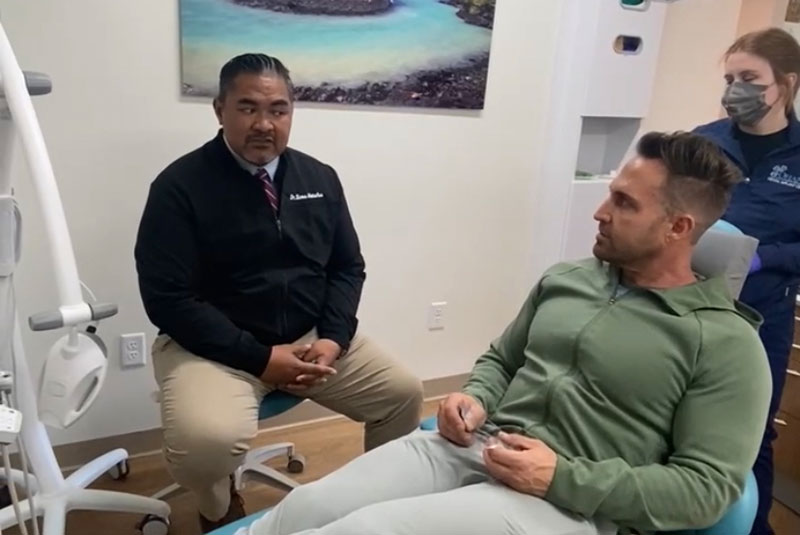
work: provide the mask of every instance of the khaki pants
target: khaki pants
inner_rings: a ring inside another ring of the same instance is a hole
[[[191,354],[167,336],[161,334],[153,344],[153,361],[155,376],[161,392],[161,410],[164,438],[164,449],[169,471],[176,483],[196,494],[199,512],[208,520],[216,520],[224,516],[229,506],[229,477],[241,463],[258,428],[258,409],[261,399],[274,388],[249,374]],[[413,431],[419,423],[422,401],[422,387],[420,381],[391,359],[367,338],[357,334],[348,352],[334,364],[337,374],[324,382],[298,394],[357,421],[365,422],[365,449],[369,450]],[[311,333],[297,343],[312,343],[316,338],[316,333]]]

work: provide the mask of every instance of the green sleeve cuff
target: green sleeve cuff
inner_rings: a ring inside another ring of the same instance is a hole
[[[482,389],[478,387],[472,387],[468,384],[462,388],[462,393],[470,396],[477,400],[484,409],[487,415],[490,415],[493,411],[493,407],[489,406],[486,393],[482,391]]]
[[[549,502],[559,507],[570,509],[574,504],[575,486],[572,471],[572,463],[561,455],[558,455],[555,473],[547,492],[545,498]]]

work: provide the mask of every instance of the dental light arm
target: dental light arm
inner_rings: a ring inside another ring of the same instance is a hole
[[[42,422],[55,427],[68,427],[84,414],[99,393],[107,368],[106,349],[101,340],[92,333],[79,331],[78,325],[116,315],[117,305],[106,303],[86,303],[83,298],[71,241],[53,170],[30,96],[50,93],[50,80],[45,74],[23,73],[18,64],[6,34],[0,24],[0,163],[0,230],[8,233],[0,241],[0,277],[10,277],[19,257],[20,218],[13,196],[9,161],[12,156],[14,132],[18,132],[43,217],[46,237],[54,267],[54,275],[58,293],[58,304],[56,308],[32,315],[29,319],[29,327],[35,331],[52,330],[67,327],[69,333],[54,343],[49,353],[42,375],[39,391],[38,415]]]
[[[0,531],[23,524],[28,513],[42,522],[42,535],[65,535],[68,511],[78,510],[131,513],[145,515],[138,527],[142,534],[166,535],[169,527],[170,506],[162,500],[121,492],[86,488],[111,470],[120,472],[128,457],[127,451],[118,447],[88,462],[67,476],[63,474],[45,425],[67,428],[85,413],[101,390],[108,365],[104,344],[94,333],[94,323],[117,312],[114,304],[97,305],[90,290],[92,305],[84,302],[70,238],[50,161],[31,101],[31,95],[50,93],[50,81],[45,75],[21,72],[3,26],[0,22],[0,356],[3,366],[10,361],[14,371],[4,374],[0,369],[0,398],[5,398],[22,413],[20,454],[29,459],[34,478],[25,475],[25,462],[22,471],[12,470],[0,478],[25,483],[27,497],[16,510],[11,506],[0,508]],[[34,198],[41,205],[46,237],[58,291],[58,299],[52,310],[31,316],[29,323],[33,330],[65,328],[67,332],[50,349],[37,387],[26,358],[21,326],[15,306],[14,274],[20,255],[21,216],[13,195],[11,162],[17,130],[35,189]],[[85,331],[79,326],[90,321],[93,325]]]
[[[17,62],[5,32],[0,30],[0,95],[4,100],[19,134],[42,211],[59,295],[59,307],[55,310],[35,314],[29,320],[32,330],[46,330],[75,325],[116,315],[116,306],[109,304],[90,305],[83,300],[71,240],[52,167],[29,93],[35,95],[48,93],[50,89],[49,79],[44,75],[36,73],[24,75]],[[0,177],[0,195],[10,195],[10,176]],[[11,154],[2,154],[2,160],[10,160]]]

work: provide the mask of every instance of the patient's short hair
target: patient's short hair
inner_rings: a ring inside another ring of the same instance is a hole
[[[667,179],[664,186],[665,209],[670,213],[683,212],[691,214],[698,223],[693,240],[695,241],[724,214],[730,201],[734,187],[742,180],[741,172],[725,155],[717,145],[701,136],[685,132],[666,133],[658,132],[650,132],[641,138],[637,146],[637,152],[642,158],[660,160],[667,169]]]

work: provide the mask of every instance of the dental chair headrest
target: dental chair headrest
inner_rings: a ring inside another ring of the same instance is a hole
[[[733,297],[738,298],[748,274],[751,263],[759,243],[757,239],[746,235],[729,223],[721,220],[709,229],[701,238],[695,248],[692,258],[692,268],[695,273],[707,278],[715,276],[724,276]]]

